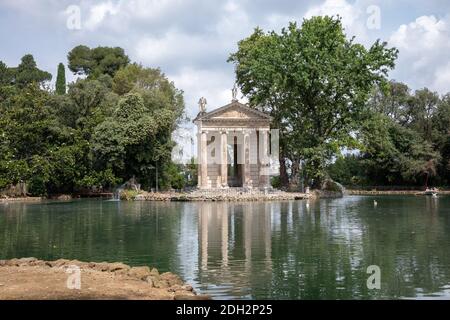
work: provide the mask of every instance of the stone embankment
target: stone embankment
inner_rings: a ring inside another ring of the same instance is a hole
[[[68,260],[62,259],[54,261],[44,261],[33,258],[21,258],[23,259],[0,260],[0,300],[31,299],[45,300],[66,299],[122,299],[155,300],[181,300],[204,299],[208,297],[196,295],[192,287],[181,280],[177,275],[168,272],[160,274],[156,268],[151,269],[147,266],[131,267],[123,263],[89,262],[82,262],[75,260]],[[77,271],[80,276],[78,288],[70,285]]]
[[[352,190],[348,189],[345,194],[352,195],[423,195],[424,193],[423,191],[417,190]],[[450,191],[448,190],[441,190],[437,192],[440,195],[450,195]]]
[[[43,200],[43,198],[39,197],[16,197],[0,196],[0,203],[3,202],[39,202]]]
[[[271,201],[275,200],[279,201],[284,200],[293,200],[308,199],[314,197],[314,194],[310,194],[294,192],[273,191],[267,192],[257,190],[243,191],[228,189],[222,190],[196,190],[192,192],[161,192],[155,193],[143,192],[133,197],[133,200],[140,201]]]

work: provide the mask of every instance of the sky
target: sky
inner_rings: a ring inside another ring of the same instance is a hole
[[[11,66],[16,66],[23,55],[30,53],[34,55],[39,67],[55,75],[59,61],[67,65],[67,54],[73,47],[82,44],[92,47],[101,46],[121,46],[132,60],[149,67],[159,67],[178,88],[184,91],[187,115],[192,118],[198,113],[198,101],[201,96],[206,97],[209,110],[229,103],[234,82],[234,66],[226,61],[229,55],[236,50],[238,41],[250,35],[256,26],[268,31],[279,31],[291,21],[300,22],[305,18],[317,15],[341,15],[347,36],[355,36],[355,41],[370,46],[375,40],[380,39],[399,49],[399,56],[395,70],[390,73],[390,78],[407,83],[413,89],[427,87],[442,94],[450,91],[450,1],[444,0],[411,1],[399,0],[325,0],[321,1],[279,0],[107,0],[0,0],[0,60]],[[67,70],[67,79],[74,80],[74,76]]]

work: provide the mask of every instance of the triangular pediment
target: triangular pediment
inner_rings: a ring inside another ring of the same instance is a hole
[[[233,102],[222,107],[200,115],[197,118],[197,120],[208,121],[231,121],[236,120],[241,121],[245,120],[254,121],[265,121],[270,122],[272,117],[262,112],[255,109],[249,107],[236,101]]]

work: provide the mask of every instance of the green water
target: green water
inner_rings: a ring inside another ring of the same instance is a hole
[[[48,260],[63,258],[87,261],[122,261],[128,264],[156,266],[160,271],[171,271],[177,273],[201,292],[220,299],[356,299],[379,298],[450,298],[450,197],[437,198],[408,196],[364,197],[359,196],[333,200],[250,203],[182,203],[120,202],[93,200],[82,200],[70,202],[51,202],[38,204],[12,203],[0,203],[0,259],[31,256]],[[381,272],[381,289],[367,289],[368,265],[379,265]],[[379,205],[374,206],[374,198]]]

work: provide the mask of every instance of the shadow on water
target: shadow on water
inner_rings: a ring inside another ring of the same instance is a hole
[[[37,204],[15,203],[0,206],[0,259],[31,256],[49,260],[63,258],[90,261],[122,261],[129,264],[156,266],[161,272],[170,271],[178,273],[199,291],[222,299],[306,299],[422,298],[435,297],[450,298],[450,197],[379,196],[375,197],[352,196],[333,200],[236,203],[230,202],[122,202],[107,200],[81,200]],[[381,290],[369,290],[366,284],[368,276],[366,270],[369,265],[378,265],[381,270]]]

